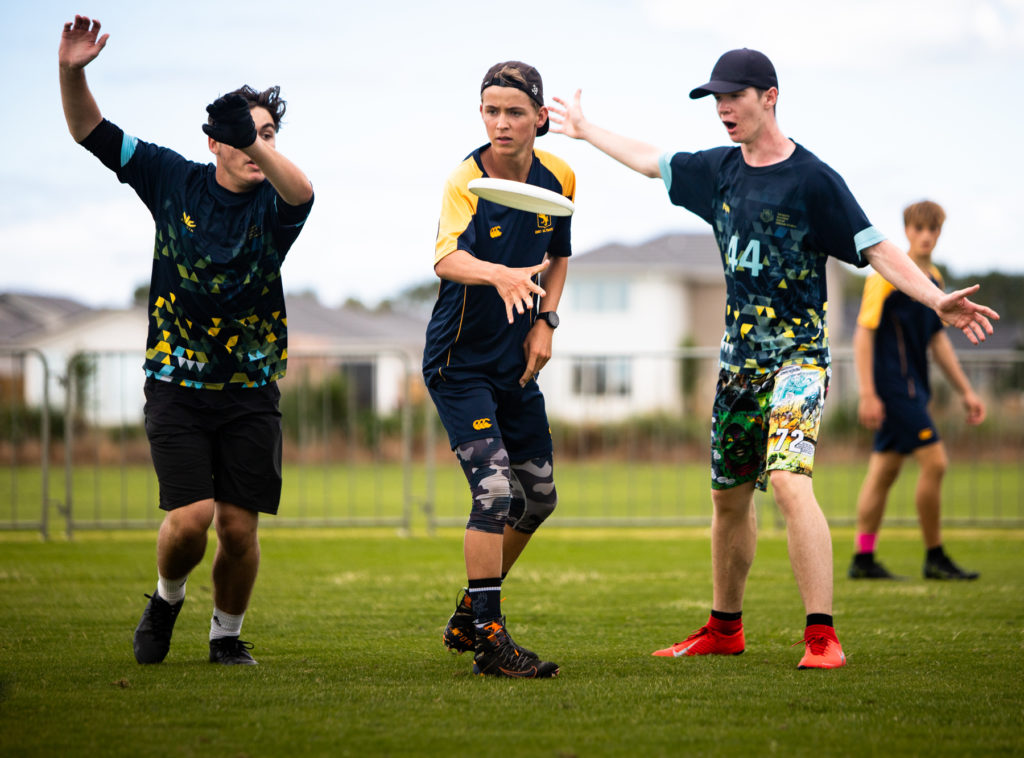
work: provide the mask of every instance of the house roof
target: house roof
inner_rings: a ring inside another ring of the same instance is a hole
[[[67,298],[25,293],[8,292],[0,294],[0,345],[22,344],[34,337],[45,335],[73,323],[78,318],[90,310],[88,306]]]
[[[580,268],[587,270],[634,271],[639,268],[662,272],[684,274],[690,277],[714,276],[717,280],[722,278],[721,255],[714,237],[709,233],[671,233],[634,245],[611,243],[573,257],[571,264],[572,269],[578,272]]]
[[[361,308],[346,306],[334,308],[323,305],[313,297],[301,295],[289,295],[286,299],[290,338],[293,342],[298,335],[330,338],[331,343],[348,345],[359,344],[396,344],[406,347],[422,348],[427,320],[399,312],[369,311]]]

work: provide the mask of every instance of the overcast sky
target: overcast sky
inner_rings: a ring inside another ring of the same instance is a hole
[[[779,120],[782,130],[840,172],[875,225],[903,247],[902,206],[925,196],[944,205],[949,216],[935,259],[957,272],[1024,271],[1024,251],[1014,218],[1024,209],[1024,157],[1024,0],[852,0],[846,3],[794,0],[714,3],[683,0],[521,0],[516,3],[398,2],[178,2],[174,4],[100,1],[77,5],[41,0],[7,7],[0,48],[5,87],[6,150],[0,170],[0,245],[5,269],[0,289],[67,295],[96,306],[124,306],[137,285],[148,282],[154,232],[151,218],[137,197],[68,136],[60,107],[56,56],[62,24],[77,12],[99,18],[111,41],[86,73],[103,114],[130,134],[174,149],[192,160],[212,161],[200,128],[208,101],[245,82],[261,88],[279,83],[289,108],[277,146],[309,174],[318,197],[312,215],[284,266],[285,291],[313,290],[329,305],[353,296],[371,304],[430,277],[442,180],[463,157],[486,140],[478,112],[480,79],[492,63],[517,57],[540,69],[548,99],[582,88],[584,111],[593,122],[673,151],[702,149],[728,143],[710,98],[691,102],[687,91],[706,81],[719,54],[743,45],[762,50],[775,62],[780,81]],[[612,241],[638,243],[667,232],[707,230],[703,221],[669,203],[661,181],[642,178],[582,143],[549,133],[537,145],[567,159],[578,175],[573,247],[578,254]]]

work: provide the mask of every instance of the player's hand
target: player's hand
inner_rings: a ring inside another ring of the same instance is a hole
[[[74,22],[68,22],[64,24],[58,54],[59,65],[63,68],[80,69],[84,67],[97,57],[106,44],[110,34],[104,34],[97,39],[101,27],[100,20],[92,20],[88,17],[76,15]]]
[[[978,396],[972,391],[968,391],[963,396],[962,401],[966,411],[966,422],[970,425],[978,425],[982,423],[986,416],[986,410],[984,404]]]
[[[238,94],[231,94],[217,99],[206,108],[213,124],[202,124],[203,131],[214,140],[238,149],[247,148],[256,141],[257,133],[248,102],[245,98]]]
[[[551,132],[563,134],[571,138],[578,139],[583,138],[583,130],[586,120],[583,115],[580,102],[581,96],[581,90],[577,89],[570,104],[558,97],[551,98],[558,105],[548,105],[550,128]]]
[[[861,424],[866,428],[872,430],[876,430],[880,428],[885,416],[884,405],[877,394],[861,395],[858,406],[858,417]]]
[[[538,374],[551,358],[552,348],[553,329],[543,320],[537,319],[533,325],[524,342],[524,352],[527,362],[526,368],[519,380],[519,384],[522,388],[532,379],[536,379]]]
[[[514,322],[514,312],[521,315],[531,308],[534,295],[545,296],[547,292],[537,284],[533,279],[537,274],[545,270],[549,264],[549,260],[545,259],[541,264],[532,267],[520,268],[513,268],[502,266],[498,266],[492,283],[505,304],[507,316],[509,325]]]
[[[936,312],[945,323],[960,329],[974,345],[986,339],[986,335],[994,333],[990,320],[998,320],[1000,315],[990,308],[972,302],[965,297],[977,291],[981,285],[977,284],[948,294],[941,298],[935,308]]]

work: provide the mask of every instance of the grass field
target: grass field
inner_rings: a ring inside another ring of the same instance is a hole
[[[567,525],[631,520],[650,523],[674,519],[677,524],[706,524],[710,517],[708,466],[702,462],[643,465],[604,461],[587,463],[569,462],[556,464],[559,503],[556,519]],[[321,522],[365,524],[369,521],[393,525],[406,518],[403,497],[405,474],[399,464],[286,466],[279,521],[316,525]],[[160,518],[156,478],[150,465],[80,467],[74,468],[72,496],[75,527],[157,524]],[[1024,526],[1024,471],[1015,463],[953,463],[945,478],[943,510],[946,524]],[[428,521],[428,506],[433,517],[453,525],[463,525],[468,511],[468,493],[461,469],[447,456],[435,462],[433,500],[429,496],[428,473],[423,465],[412,466],[408,479],[411,492],[408,520],[411,529],[422,528]],[[820,463],[815,469],[815,492],[832,524],[852,524],[855,514],[855,500],[865,472],[863,464]],[[0,468],[0,520],[0,528],[40,519],[41,475],[38,467]],[[911,463],[894,486],[886,516],[888,524],[917,523],[912,499],[917,469]],[[67,502],[64,470],[58,467],[50,475],[50,498],[53,503]],[[65,520],[56,507],[50,509],[51,534],[63,533]],[[770,499],[759,498],[765,518],[776,518]]]
[[[683,637],[706,618],[710,592],[707,533],[701,529],[547,529],[531,546],[505,584],[505,611],[517,640],[561,664],[563,673],[552,681],[511,681],[472,677],[469,658],[449,656],[438,640],[462,582],[460,531],[443,530],[433,537],[401,538],[386,530],[265,530],[262,569],[242,636],[254,642],[258,667],[218,668],[205,662],[210,608],[209,559],[194,573],[168,660],[157,666],[138,666],[131,657],[131,634],[155,579],[153,532],[82,533],[73,541],[40,542],[33,534],[0,534],[0,756],[428,756],[499,754],[512,756],[783,755],[812,756],[1000,756],[1024,754],[1024,531],[950,531],[946,539],[960,562],[983,573],[976,583],[943,583],[920,580],[921,547],[914,529],[886,529],[879,549],[889,568],[912,577],[903,582],[865,584],[843,578],[853,533],[836,530],[836,617],[850,664],[838,671],[796,671],[803,615],[786,556],[784,536],[769,525],[762,534],[744,605],[748,652],[735,658],[653,659],[649,652]]]

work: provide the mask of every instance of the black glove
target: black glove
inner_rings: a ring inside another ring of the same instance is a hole
[[[248,101],[239,94],[231,94],[217,99],[206,108],[213,123],[202,125],[203,132],[217,141],[239,149],[252,145],[258,137]]]

